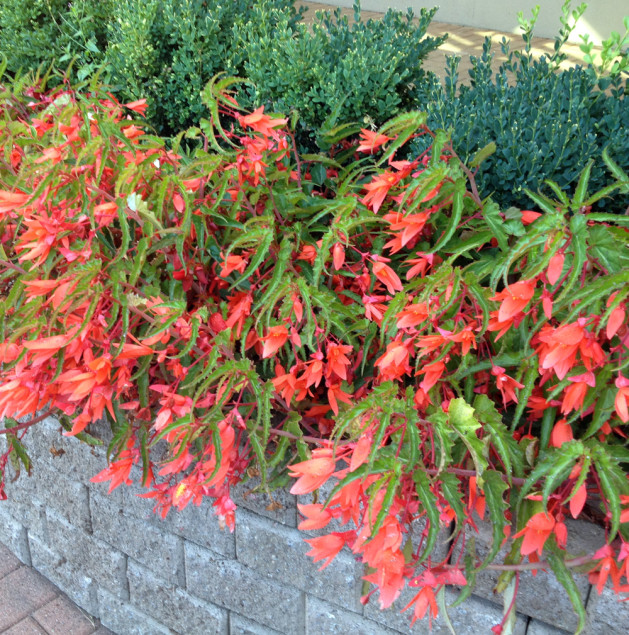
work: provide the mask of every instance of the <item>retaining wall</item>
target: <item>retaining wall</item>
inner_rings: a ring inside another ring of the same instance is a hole
[[[410,612],[399,612],[414,595],[407,590],[393,609],[381,613],[375,600],[363,607],[360,602],[362,568],[349,553],[344,552],[321,573],[306,555],[305,533],[297,530],[296,498],[280,491],[272,502],[266,496],[250,492],[251,484],[240,487],[233,496],[238,508],[235,533],[221,530],[209,504],[172,513],[163,521],[153,514],[151,500],[137,498],[138,488],[122,486],[107,496],[108,484],[91,484],[88,479],[106,466],[104,449],[93,449],[59,434],[59,424],[52,418],[38,424],[25,443],[34,464],[33,475],[7,484],[8,501],[0,502],[0,538],[25,564],[30,564],[63,590],[72,600],[114,632],[122,634],[243,635],[299,634],[371,635],[430,632],[426,620],[409,629]],[[515,635],[554,635],[574,631],[576,621],[566,595],[552,577],[542,572],[534,579],[530,574],[522,575]],[[461,606],[448,611],[457,635],[476,635],[486,633],[501,620],[502,607],[492,596],[493,573],[481,574],[476,593]],[[588,634],[626,634],[629,630],[629,603],[619,604],[608,589],[598,596],[582,578],[579,585],[589,613]],[[574,523],[569,527],[574,554],[601,544],[596,526]],[[441,617],[433,623],[433,634],[442,635],[450,632]],[[491,538],[482,532],[476,543],[481,554]]]

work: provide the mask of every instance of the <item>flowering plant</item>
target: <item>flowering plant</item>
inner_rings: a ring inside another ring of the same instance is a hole
[[[382,607],[390,606],[406,584],[416,588],[413,619],[436,614],[446,585],[463,586],[462,599],[470,594],[476,574],[488,566],[503,570],[497,587],[514,599],[521,570],[550,567],[570,595],[583,627],[584,611],[571,571],[582,565],[600,590],[609,577],[618,593],[626,591],[629,574],[629,482],[620,464],[629,462],[624,425],[629,419],[626,304],[629,291],[626,217],[590,211],[594,202],[629,188],[628,178],[608,156],[604,159],[618,182],[590,196],[587,168],[571,201],[555,186],[556,200],[529,193],[538,211],[500,208],[478,196],[472,172],[483,157],[463,166],[442,133],[428,131],[423,113],[407,113],[353,141],[346,128],[329,131],[330,155],[299,155],[288,120],[258,110],[244,115],[229,90],[235,79],[212,80],[204,92],[210,115],[195,128],[174,140],[171,149],[142,129],[143,100],[123,105],[94,86],[83,96],[65,85],[48,93],[33,87],[10,95],[2,104],[0,184],[0,313],[0,410],[10,448],[0,463],[31,469],[24,439],[47,414],[56,413],[69,434],[93,442],[88,426],[105,416],[111,424],[110,465],[93,480],[128,484],[133,465],[142,466],[142,482],[161,515],[211,497],[220,520],[232,530],[236,514],[229,487],[255,472],[266,490],[293,477],[292,494],[309,494],[330,481],[334,486],[327,502],[300,505],[303,529],[323,529],[333,520],[344,528],[310,539],[312,557],[327,564],[346,546],[369,567],[365,579],[377,589]],[[567,516],[594,518],[606,528],[600,551],[573,558],[566,552]],[[481,561],[467,537],[487,517],[492,529],[493,545]],[[396,152],[417,135],[431,136],[430,150],[412,160],[396,160]],[[451,528],[447,555],[436,557],[440,531]],[[156,464],[150,449],[159,442],[167,445],[166,459]],[[511,601],[497,630],[510,627],[515,617]],[[504,564],[493,563],[502,546],[509,551]],[[420,525],[418,544],[411,543],[409,528]]]

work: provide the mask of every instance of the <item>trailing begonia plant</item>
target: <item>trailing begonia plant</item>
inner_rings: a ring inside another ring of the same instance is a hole
[[[627,217],[591,211],[593,203],[629,189],[629,180],[608,155],[604,160],[618,181],[598,193],[588,194],[588,165],[571,200],[553,183],[556,201],[529,192],[535,210],[500,209],[478,195],[473,176],[482,154],[467,167],[459,161],[444,133],[427,130],[424,113],[405,113],[375,131],[348,127],[329,132],[330,154],[299,155],[294,140],[295,123],[259,110],[244,114],[229,92],[236,80],[216,79],[204,90],[209,116],[169,146],[143,129],[144,100],[122,105],[94,84],[84,89],[3,86],[0,179],[0,411],[9,448],[0,465],[32,470],[26,447],[40,420],[55,413],[68,434],[95,443],[89,427],[103,417],[112,425],[108,467],[92,480],[110,482],[110,490],[130,481],[133,465],[142,467],[141,481],[161,515],[210,498],[222,523],[233,529],[236,516],[229,488],[250,475],[260,476],[263,491],[292,482],[291,493],[314,497],[300,507],[303,530],[324,530],[333,519],[335,529],[308,540],[313,558],[327,566],[344,547],[366,564],[366,578],[384,608],[391,605],[406,585],[414,587],[413,620],[445,610],[444,588],[462,588],[460,602],[471,593],[476,575],[485,568],[502,571],[496,588],[506,596],[504,617],[494,632],[509,632],[515,620],[514,604],[521,571],[550,568],[570,595],[582,629],[586,616],[572,572],[585,572],[600,591],[609,578],[617,594],[629,590],[629,482],[621,464],[629,462],[625,426],[629,419],[628,327],[629,267]],[[605,530],[598,552],[573,556],[566,551],[568,517],[596,520]],[[431,137],[430,149],[409,161],[395,156],[418,135]],[[488,554],[478,557],[471,538],[485,520],[494,536]],[[167,446],[166,458],[156,463],[150,449],[158,443]],[[313,496],[327,483],[333,488],[324,502]],[[502,563],[494,562],[502,548],[508,554]],[[446,554],[437,556],[446,536]]]

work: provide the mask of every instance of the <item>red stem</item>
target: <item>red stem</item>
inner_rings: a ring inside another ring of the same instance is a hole
[[[44,413],[34,418],[27,422],[24,422],[16,426],[10,428],[0,429],[0,434],[13,434],[18,431],[26,429],[40,422],[48,417],[53,413],[50,409]]]

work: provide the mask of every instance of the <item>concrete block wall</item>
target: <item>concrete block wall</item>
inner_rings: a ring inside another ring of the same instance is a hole
[[[162,520],[152,513],[152,501],[137,497],[140,488],[122,486],[108,496],[106,484],[91,484],[88,479],[105,467],[105,453],[60,436],[56,420],[50,418],[39,425],[26,444],[34,464],[33,475],[7,484],[8,501],[0,502],[0,540],[24,563],[32,565],[78,604],[114,632],[123,635],[175,634],[190,635],[301,635],[370,635],[430,632],[425,620],[410,628],[410,613],[399,613],[414,595],[408,588],[391,611],[380,611],[375,600],[364,606],[360,603],[362,567],[350,553],[343,553],[321,573],[305,554],[309,547],[303,541],[305,534],[296,529],[298,518],[295,497],[279,491],[272,502],[267,496],[250,492],[251,484],[238,487],[233,495],[238,508],[235,534],[220,530],[209,504],[189,507]],[[550,577],[540,572],[536,581],[523,575],[515,633],[519,635],[547,635],[573,632],[576,623],[567,597],[552,584]],[[491,594],[491,578],[482,579],[477,592],[462,605],[448,612],[457,635],[488,633],[501,619],[502,607]],[[588,634],[627,633],[629,603],[619,604],[607,589],[600,597],[583,581],[582,588],[589,615]],[[572,526],[576,551],[597,545],[599,537],[592,525]],[[436,635],[451,633],[441,616],[432,625]],[[452,590],[446,599],[449,604],[457,596]],[[483,534],[476,541],[482,546]]]

